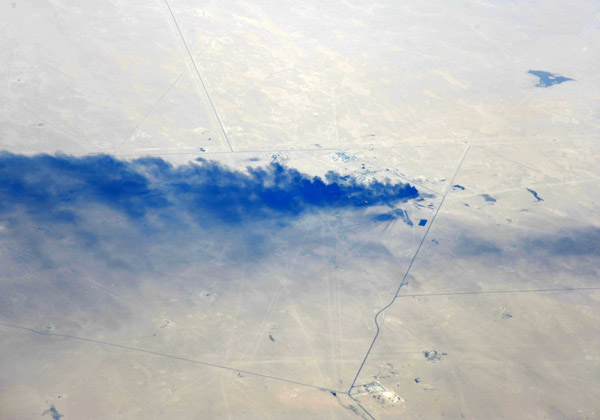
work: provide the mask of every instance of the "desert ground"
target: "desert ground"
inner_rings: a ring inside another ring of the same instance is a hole
[[[600,419],[600,42],[600,3],[580,0],[572,2],[463,1],[459,2],[281,1],[103,0],[99,2],[10,0],[0,3],[0,342],[0,419],[215,419]],[[375,199],[359,203],[322,205],[307,201],[291,209],[235,206],[232,220],[203,202],[162,208],[157,198],[141,213],[125,205],[131,197],[88,199],[55,169],[60,161],[85,178],[103,162],[138,179],[152,179],[152,191],[188,204],[185,175],[208,165],[246,186],[234,189],[239,201],[277,183],[275,168],[325,180],[335,174],[338,183]],[[379,189],[405,184],[415,187],[419,196],[379,201]],[[35,179],[41,195],[15,187]],[[60,208],[41,198],[60,197]]]

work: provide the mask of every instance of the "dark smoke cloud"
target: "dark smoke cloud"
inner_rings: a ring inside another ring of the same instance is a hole
[[[228,225],[271,219],[285,220],[319,209],[351,208],[383,205],[418,197],[417,189],[407,184],[373,181],[367,184],[359,183],[353,178],[332,172],[327,173],[324,179],[307,175],[275,163],[263,168],[247,168],[246,172],[233,170],[214,162],[199,159],[193,163],[176,167],[159,158],[143,158],[128,162],[106,155],[82,157],[40,155],[31,157],[4,153],[0,155],[0,213],[6,214],[18,210],[40,220],[62,223],[76,223],[79,209],[96,205],[106,206],[136,221],[154,216],[166,220],[186,216],[201,224],[223,223]]]

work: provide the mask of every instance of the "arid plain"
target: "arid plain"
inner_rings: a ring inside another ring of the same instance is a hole
[[[31,193],[0,207],[0,419],[109,419],[354,419],[594,419],[600,417],[600,88],[600,5],[595,2],[465,2],[269,1],[14,1],[0,4],[0,134],[2,198],[13,189],[7,162],[28,162],[40,153],[69,157],[74,164],[90,165],[89,156],[106,155],[124,163],[151,156],[156,190],[174,185],[163,176],[200,159],[235,173],[238,180],[263,168],[283,167],[325,179],[329,171],[366,188],[407,182],[418,190],[419,196],[358,206],[301,207],[292,212],[241,212],[234,223],[208,211],[200,217],[179,207],[142,216],[102,201],[70,204],[77,221],[31,212]],[[61,180],[48,171],[48,190],[59,188]],[[550,83],[530,71],[548,72]]]

